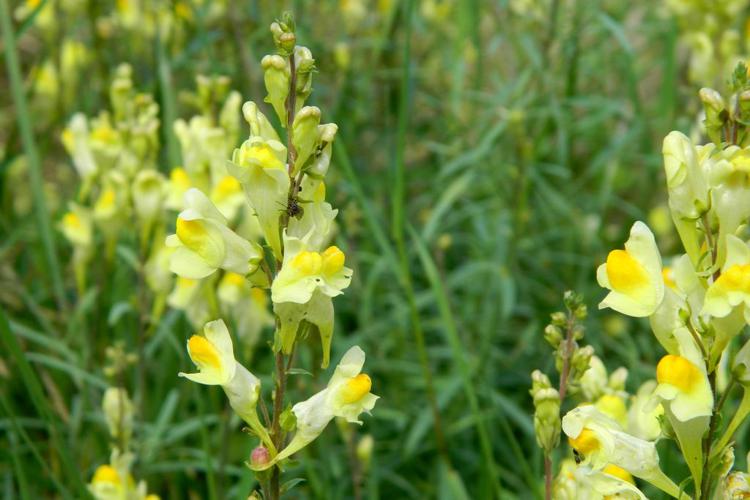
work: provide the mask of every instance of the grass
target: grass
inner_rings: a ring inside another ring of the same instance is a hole
[[[348,429],[356,438],[372,433],[376,450],[363,481],[363,498],[539,498],[542,490],[542,459],[534,441],[529,374],[535,367],[551,372],[553,363],[541,331],[567,288],[584,292],[591,310],[587,337],[611,368],[630,367],[629,390],[654,374],[655,342],[642,321],[628,321],[619,336],[608,332],[610,313],[595,311],[601,295],[593,273],[610,248],[620,245],[633,220],[647,218],[646,208],[662,202],[661,139],[670,129],[688,129],[694,117],[686,105],[698,90],[687,84],[675,26],[650,2],[554,2],[556,10],[519,14],[509,2],[457,1],[449,12],[439,8],[449,3],[403,0],[354,22],[342,2],[287,2],[295,11],[300,42],[311,47],[318,66],[311,102],[340,127],[329,177],[329,199],[340,209],[338,242],[355,272],[353,284],[337,302],[333,360],[355,343],[364,347],[379,404],[363,428]],[[0,0],[6,73],[1,76],[0,125],[1,227],[0,354],[0,450],[0,480],[5,498],[82,497],[95,467],[108,460],[107,432],[100,406],[102,389],[112,382],[103,372],[105,347],[120,339],[128,351],[137,351],[137,245],[135,239],[121,241],[112,266],[93,269],[89,295],[77,296],[67,247],[53,229],[78,183],[57,138],[74,110],[92,114],[106,106],[108,81],[119,61],[133,63],[138,86],[155,94],[160,104],[162,150],[159,167],[165,173],[181,159],[170,123],[190,114],[183,95],[199,72],[228,74],[245,99],[262,100],[260,57],[271,50],[266,27],[282,8],[274,2],[231,2],[233,15],[210,21],[205,11],[182,32],[150,44],[133,33],[120,40],[103,38],[70,103],[61,99],[59,113],[41,114],[31,70],[56,53],[54,39],[93,40],[91,11],[62,19],[50,33],[11,19],[7,0]],[[194,386],[175,376],[190,365],[182,346],[193,328],[179,312],[169,311],[144,346],[145,392],[137,392],[137,368],[127,371],[125,383],[142,408],[135,430],[136,474],[164,498],[245,498],[255,481],[243,465],[253,444],[230,414],[219,389]],[[304,478],[293,493],[305,498],[352,498],[347,434],[333,426],[287,469],[285,479]],[[292,375],[289,388],[296,399],[320,386],[327,374]],[[273,361],[262,346],[251,358],[254,374],[270,373]],[[12,165],[23,156],[29,183],[18,183]],[[299,366],[314,366],[314,349],[302,346]],[[335,63],[343,43],[349,50],[348,66]],[[667,234],[658,236],[665,255],[674,249]],[[681,472],[677,457],[663,456],[668,468]],[[34,213],[18,209],[25,197],[33,202]]]

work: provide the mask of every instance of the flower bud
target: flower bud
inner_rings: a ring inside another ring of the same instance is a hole
[[[555,349],[557,349],[562,341],[563,337],[561,330],[556,326],[550,323],[544,330],[544,337],[547,342]]]
[[[276,48],[281,56],[287,57],[293,53],[296,42],[296,37],[294,32],[295,28],[294,22],[291,14],[285,13],[282,17],[282,19],[271,24],[270,28]]]
[[[357,444],[356,449],[356,455],[362,467],[363,471],[368,471],[371,461],[374,445],[374,438],[369,433],[361,438]]]
[[[611,373],[609,379],[608,383],[608,387],[614,391],[625,391],[625,385],[628,375],[628,370],[624,367],[620,367]]]
[[[280,120],[283,127],[286,127],[287,119],[285,103],[289,90],[290,75],[288,63],[284,58],[278,55],[266,55],[261,61],[261,65],[264,71],[264,81],[267,91],[267,95],[264,101],[272,105]]]
[[[296,91],[296,111],[300,110],[306,100],[312,92],[312,75],[315,70],[315,61],[310,50],[307,47],[299,46],[295,48],[295,64],[297,76],[295,89]]]
[[[154,221],[161,213],[165,195],[166,180],[158,171],[148,169],[140,171],[136,176],[133,182],[132,189],[132,195],[134,207],[136,214],[141,221],[148,223]]]
[[[721,95],[715,90],[708,88],[702,88],[698,93],[703,104],[706,117],[704,122],[708,134],[712,141],[717,144],[721,144],[721,131],[727,119],[728,115],[725,104]]]
[[[105,391],[102,403],[102,408],[110,434],[114,440],[121,440],[125,443],[127,443],[132,433],[134,409],[132,404],[125,389],[117,387],[110,387]]]
[[[580,377],[589,367],[591,358],[594,354],[593,346],[587,345],[576,350],[572,357],[571,362],[572,373],[574,374],[573,380]]]
[[[551,323],[556,326],[560,326],[561,327],[566,325],[567,321],[567,317],[565,313],[561,312],[558,311],[551,314]]]
[[[305,163],[315,151],[319,143],[319,137],[320,109],[314,106],[309,106],[301,109],[295,117],[292,129],[292,142],[295,148],[297,155],[294,167],[293,176],[303,167]]]
[[[535,407],[534,422],[535,433],[538,445],[547,452],[555,448],[559,443],[560,431],[560,419],[559,415],[560,407],[560,397],[558,391],[552,388],[538,390],[534,395],[534,403]]]
[[[261,466],[267,464],[271,459],[269,451],[266,447],[260,445],[252,450],[250,459],[252,466]]]

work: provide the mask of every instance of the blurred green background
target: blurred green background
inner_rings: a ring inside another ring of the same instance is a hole
[[[336,300],[337,323],[332,360],[355,342],[365,349],[374,392],[382,398],[363,427],[342,432],[332,425],[284,476],[304,478],[289,498],[353,498],[349,447],[367,433],[374,437],[373,459],[362,478],[363,498],[493,498],[499,483],[504,497],[534,498],[542,494],[542,459],[534,439],[528,374],[536,367],[553,374],[553,360],[541,332],[568,288],[584,293],[590,308],[586,337],[611,370],[623,364],[630,370],[629,390],[652,375],[659,351],[644,323],[595,309],[603,295],[593,273],[609,249],[621,246],[634,219],[648,220],[666,256],[676,241],[669,228],[660,155],[662,138],[672,129],[688,131],[697,122],[697,90],[703,82],[691,74],[691,48],[680,42],[687,26],[661,2],[604,0],[430,1],[399,0],[255,1],[14,1],[0,0],[15,35],[27,110],[21,117],[6,69],[9,36],[4,36],[0,80],[0,305],[9,323],[0,357],[0,491],[3,498],[59,498],[58,482],[78,499],[96,467],[109,459],[108,435],[100,408],[102,391],[108,384],[103,368],[105,348],[118,340],[135,352],[135,318],[124,305],[137,300],[138,282],[124,241],[108,283],[78,297],[70,264],[70,248],[54,227],[80,184],[59,137],[74,111],[93,115],[108,106],[109,83],[119,62],[131,63],[137,88],[155,95],[163,125],[192,113],[183,95],[194,88],[196,74],[226,74],[245,100],[260,102],[265,94],[259,59],[273,49],[267,26],[286,8],[296,15],[298,42],[312,49],[318,69],[309,103],[321,107],[324,121],[339,124],[328,182],[328,200],[340,210],[338,241],[356,275],[346,294]],[[142,403],[135,430],[136,476],[163,498],[246,498],[255,481],[244,465],[253,441],[239,430],[220,390],[189,384],[175,375],[191,366],[182,343],[193,330],[179,311],[168,311],[145,347],[146,392],[138,393],[135,367],[125,385]],[[47,220],[53,232],[68,307],[59,308],[32,195],[38,186],[45,194]],[[167,174],[181,155],[170,126],[162,126],[159,166]],[[270,352],[262,345],[248,366],[258,375],[272,372]],[[291,394],[304,395],[328,376],[291,378]],[[22,141],[24,122],[32,128],[41,181]],[[81,42],[86,56],[67,61],[61,49],[66,41]],[[743,36],[744,12],[729,21]],[[136,9],[135,23],[127,24],[127,9]],[[154,27],[169,21],[169,37]],[[736,40],[736,55],[744,52],[744,41]],[[303,352],[301,365],[313,363]],[[431,402],[440,410],[437,424]]]

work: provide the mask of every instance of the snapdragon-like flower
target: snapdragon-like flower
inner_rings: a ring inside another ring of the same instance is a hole
[[[329,297],[334,297],[343,293],[343,289],[349,286],[353,271],[345,266],[345,255],[337,246],[330,246],[322,252],[309,251],[306,239],[285,236],[285,258],[281,270],[271,286],[273,303],[291,302],[301,304],[309,302],[316,290]]]
[[[166,195],[165,206],[170,209],[175,210],[182,210],[184,207],[184,198],[185,194],[193,185],[189,175],[183,167],[176,167],[171,170],[168,181],[166,185]]]
[[[599,285],[611,291],[599,305],[600,308],[608,307],[627,315],[637,317],[649,316],[654,313],[663,300],[664,288],[660,255],[651,230],[642,222],[638,221],[633,226],[624,250],[614,250],[609,253],[606,263],[601,265],[596,272]]]
[[[134,456],[130,453],[122,453],[116,449],[111,453],[110,464],[103,464],[97,468],[88,487],[89,492],[97,500],[159,500],[160,496],[153,494],[148,494],[146,483],[142,481],[136,483],[130,471]]]
[[[59,226],[66,239],[78,250],[84,251],[86,254],[90,249],[93,242],[93,231],[91,214],[88,209],[71,202],[69,211],[64,214]]]
[[[185,196],[186,209],[177,216],[176,234],[168,236],[166,244],[177,249],[171,257],[171,270],[180,276],[195,279],[203,278],[213,273],[219,268],[245,275],[254,273],[262,257],[262,248],[242,238],[228,228],[226,219],[202,192],[196,189],[189,189]]]
[[[241,182],[249,202],[257,216],[265,238],[273,250],[275,257],[280,261],[282,256],[282,249],[280,237],[280,219],[287,206],[289,193],[290,181],[286,166],[287,151],[285,146],[275,138],[266,138],[258,136],[252,136],[239,148],[234,150],[231,162],[227,162],[227,171]]]
[[[659,468],[659,458],[654,443],[637,438],[624,432],[618,423],[604,415],[591,405],[585,405],[572,410],[563,417],[562,428],[569,440],[571,446],[582,459],[582,464],[590,466],[593,470],[601,470],[610,464],[621,468],[633,475],[650,482],[664,491],[676,497],[679,489]]]
[[[152,223],[161,215],[165,194],[166,179],[156,170],[148,169],[139,172],[136,175],[132,185],[132,194],[134,210],[139,219],[146,224]]]
[[[335,417],[340,417],[351,423],[361,424],[359,417],[362,412],[369,412],[373,409],[378,397],[370,392],[371,380],[367,374],[361,373],[365,360],[365,353],[360,347],[354,346],[345,353],[335,370],[326,388],[305,401],[295,404],[292,409],[297,421],[297,430],[291,442],[272,460],[255,470],[263,470],[290,456],[306,446],[320,435],[331,420]]]
[[[206,324],[203,330],[203,335],[197,334],[192,336],[188,339],[187,346],[188,353],[191,359],[198,368],[198,373],[189,373],[179,372],[179,376],[204,385],[219,385],[224,389],[232,408],[250,427],[269,449],[275,450],[266,430],[261,424],[257,415],[256,407],[260,393],[261,385],[260,380],[235,360],[232,341],[228,329],[222,320],[216,320]]]
[[[726,317],[736,308],[741,308],[746,321],[750,320],[750,249],[745,242],[733,235],[728,235],[726,239],[727,243],[727,255],[719,277],[707,290],[702,313],[717,317]]]
[[[700,256],[700,245],[695,227],[695,222],[709,207],[709,193],[705,170],[702,164],[712,151],[712,147],[695,146],[689,138],[680,132],[674,131],[665,137],[662,149],[669,196],[669,206],[678,232],[688,254],[693,262],[698,263]]]
[[[63,131],[62,138],[63,145],[68,153],[71,157],[76,170],[78,174],[82,179],[86,180],[97,174],[97,165],[90,147],[88,124],[86,117],[81,113],[76,113],[71,119],[69,126]]]
[[[673,428],[683,454],[690,469],[697,488],[699,488],[702,480],[702,465],[703,461],[702,436],[707,429],[713,410],[713,395],[703,361],[695,350],[685,348],[683,356],[669,354],[663,357],[657,365],[656,376],[658,384],[654,392],[654,397],[646,409],[650,411],[659,401],[663,405],[665,413]],[[685,339],[680,344],[688,344],[689,340]]]

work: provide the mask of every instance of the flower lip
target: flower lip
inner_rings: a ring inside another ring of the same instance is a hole
[[[584,427],[576,437],[570,437],[568,438],[570,446],[574,448],[577,451],[585,455],[600,448],[600,442],[595,432],[588,428]]]
[[[625,293],[630,293],[648,285],[649,279],[644,267],[632,256],[627,251],[618,249],[610,252],[607,259],[606,268],[610,283],[613,289]]]
[[[659,362],[657,366],[656,374],[657,382],[671,385],[679,389],[683,392],[688,393],[692,391],[703,376],[698,367],[685,358],[675,355],[670,354],[663,357]]]
[[[221,367],[221,359],[214,345],[204,337],[200,335],[192,335],[188,341],[188,350],[192,360],[200,367],[204,367],[207,366],[219,370]]]
[[[99,483],[109,483],[119,485],[121,481],[118,471],[113,467],[109,465],[101,465],[96,470],[92,479],[92,483],[96,484]]]
[[[340,396],[342,404],[352,404],[360,401],[363,397],[369,393],[372,385],[370,377],[367,374],[361,373],[356,376],[346,381],[341,390]]]

